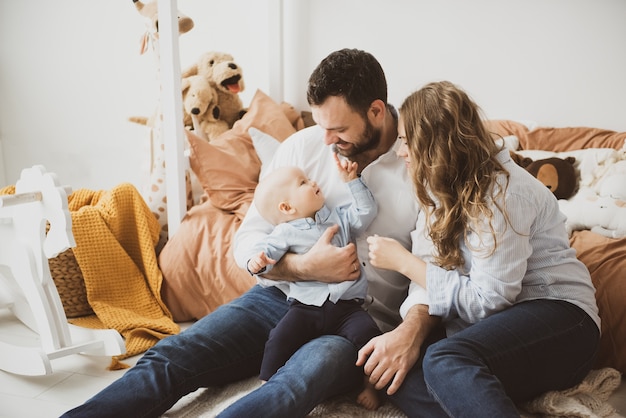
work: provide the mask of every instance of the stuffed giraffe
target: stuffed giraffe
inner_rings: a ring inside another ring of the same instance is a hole
[[[158,220],[161,226],[160,238],[156,248],[158,254],[168,240],[166,181],[165,158],[165,147],[161,133],[162,127],[162,115],[160,103],[157,103],[156,109],[150,118],[134,117],[129,118],[130,121],[145,125],[148,129],[149,155],[147,181],[142,190],[142,194],[152,212]],[[160,59],[157,0],[145,3],[138,0],[133,0],[135,8],[145,20],[146,30],[140,41],[140,55],[151,50],[155,60],[156,76],[160,87]],[[198,196],[202,195],[201,188],[197,183],[197,179],[192,183],[193,177],[190,170],[186,170],[185,175],[187,210],[195,204],[194,195]],[[193,29],[194,23],[191,18],[179,12],[178,17],[179,34],[183,34]]]

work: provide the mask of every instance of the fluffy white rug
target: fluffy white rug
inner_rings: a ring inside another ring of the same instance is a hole
[[[591,371],[582,383],[573,388],[562,391],[548,392],[519,408],[524,418],[539,417],[549,418],[554,417],[583,418],[614,418],[621,417],[607,401],[609,397],[621,383],[621,374],[617,370],[610,368]],[[251,391],[259,387],[260,383],[257,378],[251,378],[224,387],[200,389],[184,397],[169,411],[162,416],[169,418],[205,418],[214,417],[227,406]],[[345,396],[335,398],[317,406],[309,415],[310,418],[346,418],[351,417],[374,418],[402,418],[406,416],[391,404],[386,403],[375,411],[369,411],[356,404],[352,398]]]

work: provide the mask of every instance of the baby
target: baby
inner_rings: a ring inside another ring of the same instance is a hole
[[[342,247],[351,242],[351,235],[367,228],[377,215],[377,206],[371,193],[357,175],[357,164],[346,160],[341,161],[335,153],[334,157],[340,174],[352,194],[353,203],[330,210],[326,205],[324,196],[318,185],[299,168],[291,166],[276,169],[261,180],[255,192],[255,204],[262,217],[275,226],[273,231],[257,245],[259,252],[247,262],[247,269],[252,274],[267,273],[286,252],[304,253],[312,247],[328,227],[338,225],[339,229],[330,242]],[[287,297],[290,301],[290,307],[287,313],[271,332],[265,348],[260,377],[265,382],[305,343],[321,335],[339,335],[348,339],[359,349],[371,339],[381,333],[374,321],[362,307],[367,291],[367,281],[362,272],[358,279],[339,283],[328,283],[308,281],[290,282]],[[376,409],[380,403],[376,391],[366,380],[365,387],[357,398],[357,402],[368,409]],[[355,271],[361,267],[355,264]]]

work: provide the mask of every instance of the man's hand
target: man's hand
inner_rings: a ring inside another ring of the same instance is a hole
[[[409,370],[415,365],[420,353],[420,344],[416,344],[415,338],[408,330],[398,326],[397,328],[384,334],[374,338],[367,343],[358,353],[357,366],[364,366],[364,372],[369,378],[369,382],[374,385],[377,390],[381,390],[391,382],[387,390],[387,395],[392,395],[396,392],[403,382]]]
[[[356,366],[364,366],[364,372],[369,378],[369,382],[379,390],[388,385],[387,394],[392,396],[403,383],[407,374],[414,366],[420,355],[421,347],[427,336],[440,321],[439,317],[429,315],[427,305],[416,305],[411,307],[403,322],[395,329],[371,340],[359,351]]]
[[[338,225],[334,225],[326,230],[314,246],[304,254],[287,253],[266,276],[271,279],[297,281],[317,281],[329,283],[336,283],[351,280],[356,280],[360,275],[359,262],[355,244],[351,243],[344,247],[338,247],[330,243],[331,239],[338,230]]]

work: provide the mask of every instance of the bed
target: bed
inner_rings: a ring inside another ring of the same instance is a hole
[[[253,279],[235,264],[231,252],[232,237],[241,222],[250,203],[263,161],[269,159],[276,145],[298,129],[312,123],[305,113],[299,113],[288,104],[274,102],[268,94],[258,90],[250,103],[248,111],[231,129],[209,144],[187,131],[187,140],[181,137],[181,129],[169,118],[164,118],[164,132],[169,131],[170,162],[168,177],[168,215],[172,234],[159,256],[159,265],[163,274],[162,297],[177,322],[197,319],[239,295],[253,284]],[[608,238],[585,229],[572,232],[571,243],[589,269],[595,286],[602,319],[602,336],[598,367],[609,366],[626,373],[626,304],[621,302],[626,299],[626,238]],[[589,149],[612,149],[624,156],[626,133],[587,127],[535,127],[515,121],[489,121],[490,130],[503,137],[515,136],[519,150],[541,150],[552,153]],[[176,3],[159,0],[161,13],[161,42],[164,113],[180,116],[180,96],[172,93],[180,90],[178,83],[179,68],[176,23]],[[190,164],[206,195],[206,201],[185,212],[184,179],[182,152],[185,142],[191,147]],[[285,50],[277,34],[272,31],[276,57],[272,62],[280,62],[291,50]],[[288,76],[277,63],[272,69],[272,88],[281,91],[279,79]],[[171,190],[169,185],[179,185]]]
[[[193,321],[209,313],[222,304],[232,300],[254,284],[254,279],[236,265],[231,252],[233,235],[240,224],[251,201],[260,172],[278,145],[292,133],[312,123],[306,112],[299,112],[287,103],[277,103],[262,91],[257,91],[250,104],[248,113],[223,135],[209,143],[187,131],[187,139],[191,150],[190,163],[205,192],[206,200],[188,211],[180,223],[178,231],[169,239],[159,256],[159,265],[163,274],[162,297],[176,321]],[[599,370],[609,368],[626,373],[626,287],[626,237],[610,238],[588,230],[572,231],[571,242],[580,260],[589,268],[595,286],[602,324],[602,334],[600,349],[595,368]],[[490,130],[500,136],[515,139],[516,151],[530,156],[563,155],[574,152],[578,157],[576,166],[581,186],[579,190],[592,188],[587,178],[595,167],[596,184],[610,168],[626,160],[625,133],[586,127],[534,127],[530,124],[507,120],[491,120],[486,122]],[[255,387],[255,381],[247,381],[228,396],[222,391],[203,392],[202,399],[235,397]],[[353,407],[344,400],[334,407]],[[598,156],[609,154],[613,157],[603,159]],[[395,412],[387,411],[393,417]]]

